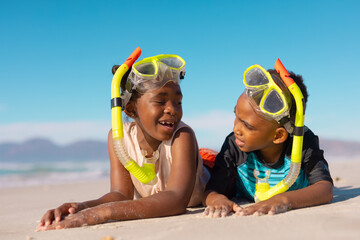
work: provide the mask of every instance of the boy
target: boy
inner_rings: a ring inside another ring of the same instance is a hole
[[[223,217],[234,211],[238,215],[255,215],[274,214],[297,208],[307,207],[331,202],[333,194],[333,184],[323,152],[319,147],[318,137],[309,129],[305,127],[305,131],[303,141],[301,169],[295,182],[288,191],[276,195],[266,200],[259,202],[243,209],[230,199],[234,197],[254,200],[256,178],[253,173],[257,171],[263,174],[271,172],[269,179],[270,185],[274,185],[285,177],[289,171],[296,109],[295,100],[275,70],[269,70],[266,76],[282,90],[282,99],[288,102],[288,111],[283,112],[281,118],[267,114],[259,105],[264,99],[266,88],[262,88],[258,91],[247,87],[238,99],[234,110],[236,116],[232,133],[227,136],[219,154],[217,155],[214,168],[212,169],[211,178],[206,187],[204,202],[207,207],[203,214],[215,217]],[[300,88],[304,98],[304,106],[307,100],[308,94],[301,76],[291,72],[290,76]],[[249,81],[248,76],[244,74],[244,82]]]

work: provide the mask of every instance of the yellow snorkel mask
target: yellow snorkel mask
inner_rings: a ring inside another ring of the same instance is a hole
[[[254,109],[261,115],[270,120],[275,120],[284,126],[287,131],[293,135],[293,139],[290,170],[285,178],[276,185],[270,188],[268,181],[270,174],[270,169],[265,173],[266,177],[262,179],[258,178],[259,172],[254,169],[254,175],[257,179],[256,186],[256,191],[254,197],[255,202],[266,200],[277,194],[287,191],[297,179],[301,166],[304,126],[305,111],[304,106],[304,99],[301,91],[297,84],[289,77],[290,75],[278,58],[275,65],[275,69],[280,75],[281,79],[279,84],[284,84],[283,90],[277,85],[270,74],[265,69],[258,65],[253,65],[244,72],[244,83],[246,87],[246,93]],[[285,85],[294,98],[296,105],[296,110],[295,123],[291,125],[289,113],[291,106],[291,99],[289,93],[284,89]]]
[[[124,90],[121,95],[123,100],[123,108],[125,106],[131,97],[132,92],[135,90],[140,93],[142,93],[163,87],[167,82],[172,81],[178,84],[180,80],[184,79],[185,73],[185,67],[186,63],[182,58],[176,55],[168,54],[163,54],[143,59],[133,65],[130,73],[127,79]]]
[[[246,89],[245,93],[250,101],[250,103],[255,111],[263,117],[269,120],[274,120],[285,127],[288,132],[291,133],[293,129],[291,125],[289,112],[291,107],[291,100],[290,93],[287,89],[286,85],[282,81],[275,76],[273,76],[262,67],[259,65],[253,65],[247,69],[244,73],[244,82]],[[277,83],[273,80],[277,78]]]
[[[183,79],[185,74],[185,61],[180,57],[176,55],[159,55],[154,57],[146,58],[134,64],[141,54],[141,49],[138,47],[120,67],[116,71],[114,74],[111,85],[111,98],[112,120],[112,130],[114,150],[119,160],[126,169],[141,182],[145,184],[155,184],[157,181],[155,170],[155,166],[156,158],[145,158],[145,163],[140,167],[127,153],[124,143],[124,139],[122,115],[122,110],[129,101],[134,90],[140,93],[154,89],[158,89],[165,85],[169,80],[179,84],[179,79]],[[132,67],[131,71],[126,81],[125,88],[121,93],[121,81],[124,76],[130,69]]]

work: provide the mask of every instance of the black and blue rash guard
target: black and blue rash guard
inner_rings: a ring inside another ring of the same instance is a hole
[[[206,187],[206,190],[212,190],[225,195],[229,198],[235,197],[253,200],[254,198],[256,179],[253,173],[255,169],[259,171],[259,178],[265,177],[265,173],[269,168],[271,172],[269,179],[270,188],[274,186],[286,176],[290,168],[292,144],[292,137],[288,138],[284,146],[284,150],[279,159],[276,163],[269,164],[264,161],[258,151],[248,153],[242,152],[236,144],[234,133],[232,133],[227,136],[221,149],[215,160],[215,165],[211,173],[211,177]],[[318,137],[307,127],[304,136],[301,169],[296,181],[288,191],[304,188],[319,181],[325,180],[333,183],[326,160],[324,159],[323,152],[319,147],[319,142]]]

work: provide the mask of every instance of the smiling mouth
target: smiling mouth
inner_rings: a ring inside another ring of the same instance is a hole
[[[174,122],[166,121],[160,121],[159,123],[164,126],[171,128],[173,128],[175,124]]]

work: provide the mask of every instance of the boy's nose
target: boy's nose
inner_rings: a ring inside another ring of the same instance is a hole
[[[242,134],[241,125],[239,124],[234,123],[233,132],[237,135],[241,136]]]

